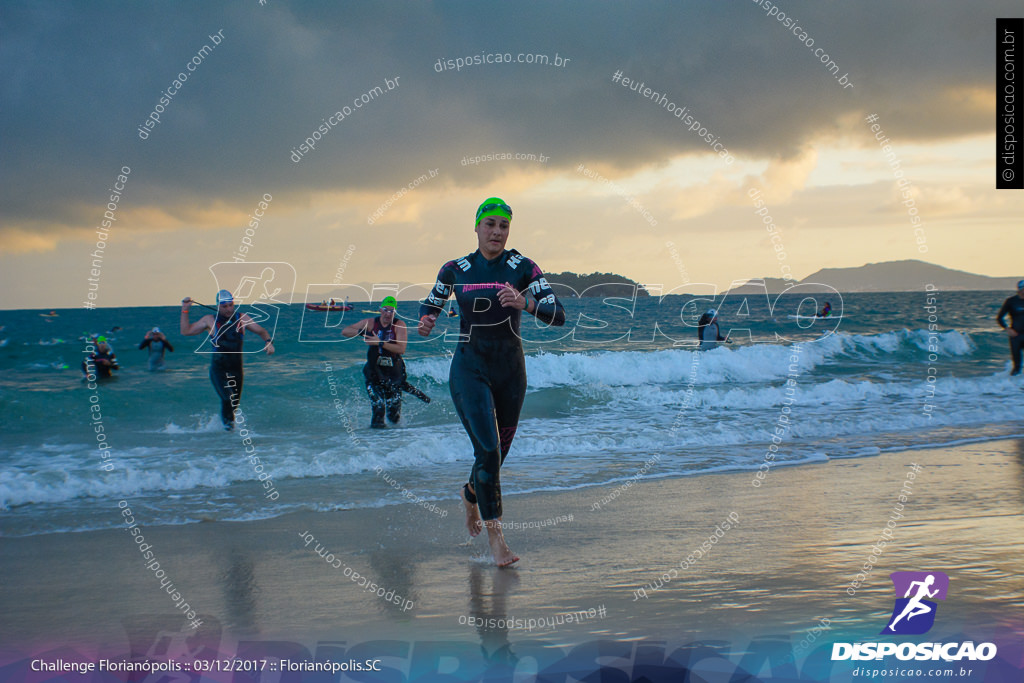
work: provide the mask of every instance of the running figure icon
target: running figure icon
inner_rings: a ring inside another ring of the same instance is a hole
[[[882,634],[900,634],[904,635],[923,634],[932,628],[937,614],[938,604],[935,600],[944,601],[949,588],[949,578],[945,573],[937,571],[927,572],[895,572],[890,574],[896,597],[889,622]]]
[[[897,617],[889,624],[888,629],[893,630],[896,623],[905,616],[908,621],[914,617],[922,614],[926,614],[932,611],[932,607],[921,602],[922,598],[926,597],[931,598],[935,597],[939,591],[938,587],[933,591],[928,590],[935,582],[935,575],[929,574],[924,581],[912,581],[903,598],[908,598],[916,585],[917,587],[917,593],[912,597],[898,617]]]

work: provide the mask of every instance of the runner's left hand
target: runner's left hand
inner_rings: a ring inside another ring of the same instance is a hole
[[[522,296],[519,291],[506,282],[504,288],[498,292],[498,297],[499,301],[503,307],[510,307],[517,308],[521,310],[525,309],[527,304],[525,297]]]

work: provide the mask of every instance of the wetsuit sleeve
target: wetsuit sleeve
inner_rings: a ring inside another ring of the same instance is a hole
[[[165,339],[163,343],[168,351],[174,352],[174,348],[173,347],[168,340]]]
[[[150,344],[152,340],[148,338],[146,338],[140,343],[138,348],[141,350],[147,348]]]
[[[426,298],[421,306],[419,316],[421,318],[426,315],[441,315],[446,302],[451,295],[456,281],[455,262],[447,262],[439,271],[435,285]]]
[[[1006,329],[1007,327],[1004,318],[1010,311],[1010,304],[1012,297],[1006,300],[999,311],[996,318],[997,322],[1001,328]]]
[[[535,296],[536,304],[533,314],[536,318],[548,325],[562,326],[565,322],[565,311],[551,288],[539,266],[528,260],[529,270],[529,280],[528,289]]]

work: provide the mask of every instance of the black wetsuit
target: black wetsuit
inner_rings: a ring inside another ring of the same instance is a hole
[[[420,316],[442,314],[445,302],[454,291],[460,310],[460,339],[451,363],[449,385],[455,407],[474,448],[475,461],[470,478],[483,520],[497,519],[502,515],[499,470],[514,438],[527,385],[523,349],[518,335],[521,313],[519,309],[501,306],[498,295],[506,282],[522,293],[529,289],[536,299],[535,317],[548,324],[564,325],[565,313],[538,266],[514,250],[505,250],[500,256],[488,262],[479,251],[444,265],[438,274],[437,282],[421,308]]]
[[[82,362],[82,370],[85,375],[94,374],[98,378],[110,378],[113,370],[119,369],[115,354],[112,351],[104,352],[97,350],[89,354],[88,360]],[[108,360],[110,365],[97,363],[98,360]]]
[[[1016,375],[1021,373],[1022,351],[1024,351],[1024,299],[1019,295],[1015,295],[1008,298],[1004,303],[997,316],[997,321],[1001,328],[1007,328],[1004,318],[1007,313],[1011,316],[1011,323],[1009,327],[1017,332],[1017,336],[1009,338],[1009,342],[1013,367],[1011,374]]]
[[[210,379],[221,401],[221,417],[226,428],[232,428],[234,421],[234,410],[239,406],[243,382],[243,345],[244,329],[241,325],[240,315],[237,311],[228,319],[218,314],[215,319],[214,329],[210,332],[214,351],[211,358]]]
[[[145,338],[139,345],[140,350],[149,348],[149,371],[165,370],[164,356],[166,350],[173,352],[174,350],[169,341],[165,338],[161,340],[157,340],[152,338]]]
[[[380,428],[385,426],[385,412],[388,420],[395,424],[400,419],[402,386],[406,377],[404,362],[401,355],[383,348],[379,345],[368,345],[367,362],[363,370],[366,381],[366,390],[371,402],[372,410],[371,427]],[[376,337],[381,343],[396,341],[395,324],[383,328],[379,315],[374,319],[372,328],[364,332],[364,336]]]

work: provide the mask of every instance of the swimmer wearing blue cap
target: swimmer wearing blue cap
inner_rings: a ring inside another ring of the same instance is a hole
[[[234,426],[234,412],[239,405],[243,381],[242,347],[245,330],[250,330],[264,340],[266,353],[271,356],[275,351],[270,334],[247,314],[236,312],[232,293],[223,289],[217,293],[217,315],[207,314],[194,323],[189,323],[189,310],[193,302],[189,296],[182,300],[180,333],[186,336],[193,336],[205,332],[209,333],[214,351],[211,359],[210,378],[221,401],[221,415],[225,430],[231,430]]]
[[[1018,293],[1006,299],[997,315],[996,322],[1008,333],[1012,364],[1011,377],[1021,374],[1022,356],[1024,349],[1024,278],[1017,283]],[[1011,322],[1009,326],[1003,321],[1006,314],[1010,314]]]

